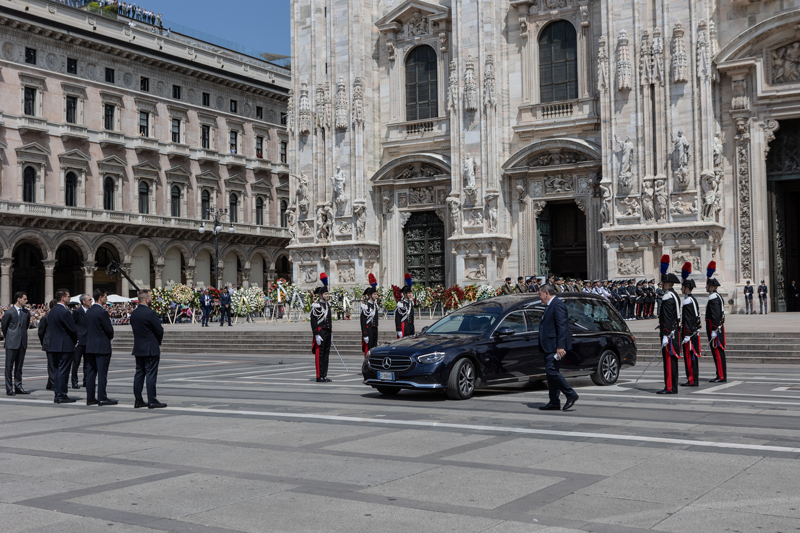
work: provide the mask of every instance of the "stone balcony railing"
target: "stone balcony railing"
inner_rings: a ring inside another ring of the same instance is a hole
[[[143,137],[134,138],[131,144],[137,153],[148,152],[159,153],[159,143],[157,139],[141,136]]]
[[[104,221],[144,226],[161,227],[169,227],[193,230],[197,230],[204,221],[187,218],[129,213],[118,211],[109,211],[90,208],[70,207],[44,204],[16,202],[5,200],[0,200],[0,213],[39,216],[57,219],[72,219]],[[233,224],[235,235],[265,236],[290,239],[287,228],[268,226],[261,226],[249,224]]]
[[[573,126],[582,126],[594,124],[599,124],[600,117],[599,110],[599,100],[593,97],[565,101],[523,105],[519,107],[520,113],[520,119],[518,125],[513,128],[524,138],[531,135],[535,131],[541,131],[558,129]]]
[[[242,168],[246,167],[247,163],[247,158],[243,155],[239,154],[225,153],[221,155],[221,163],[225,165],[229,168],[241,167]]]
[[[64,141],[73,140],[85,141],[89,139],[88,127],[72,124],[67,124],[69,123],[59,125],[60,132],[60,136]]]
[[[410,141],[421,141],[427,143],[438,138],[449,138],[449,129],[450,123],[448,117],[439,117],[422,120],[393,123],[387,124],[387,134],[383,143],[384,146],[396,144],[406,144]]]
[[[217,151],[206,149],[201,149],[195,151],[199,163],[208,163],[206,162],[218,163],[220,159],[219,154]]]
[[[166,148],[166,152],[169,159],[174,159],[172,158],[179,157],[188,158],[190,155],[190,149],[189,145],[177,143],[169,143]]]
[[[248,163],[254,172],[266,172],[268,173],[272,172],[272,165],[270,160],[261,158],[257,158],[253,159],[248,159]]]
[[[112,146],[126,146],[126,139],[125,135],[116,132],[108,131],[103,131],[99,133],[98,139],[101,147]]]
[[[43,135],[48,132],[48,123],[46,119],[37,117],[27,116],[20,116],[18,119],[18,128],[21,133],[34,132]]]

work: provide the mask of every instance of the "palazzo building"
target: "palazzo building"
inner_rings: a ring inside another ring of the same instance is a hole
[[[128,281],[106,276],[106,265],[115,259],[141,289],[184,282],[207,287],[218,280],[244,286],[291,273],[284,247],[290,241],[284,215],[289,203],[286,112],[291,77],[289,70],[259,58],[121,16],[90,12],[77,1],[68,4],[46,0],[16,0],[0,5],[0,195],[0,301],[8,306],[15,291],[25,290],[33,304],[51,300],[55,288],[68,288],[73,296],[101,285],[111,293],[132,294]],[[217,258],[212,225],[218,210],[224,210]]]
[[[800,1],[718,0],[375,0],[297,0],[292,2],[292,95],[289,102],[290,228],[295,277],[311,286],[323,270],[339,284],[364,283],[370,271],[384,284],[401,284],[405,271],[424,284],[501,283],[506,276],[555,274],[589,279],[656,278],[662,253],[671,255],[673,272],[691,260],[697,281],[704,279],[706,265],[714,259],[724,295],[735,311],[743,307],[742,286],[767,281],[774,309],[785,309],[785,287],[800,276],[798,201],[800,196]]]

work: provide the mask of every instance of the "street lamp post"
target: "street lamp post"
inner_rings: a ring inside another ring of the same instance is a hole
[[[215,241],[215,277],[216,285],[219,289],[220,284],[219,273],[219,260],[218,237],[223,229],[222,222],[229,214],[227,209],[220,209],[216,210],[208,207],[205,212],[205,218],[210,220],[213,216],[212,229]],[[201,221],[201,225],[199,231],[201,234],[205,233],[205,221]],[[232,235],[235,231],[235,229],[232,222],[228,230]]]

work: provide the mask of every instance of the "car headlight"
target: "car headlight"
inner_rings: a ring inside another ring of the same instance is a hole
[[[432,364],[441,362],[444,358],[446,354],[443,352],[433,352],[433,353],[416,356],[417,363],[426,364]]]

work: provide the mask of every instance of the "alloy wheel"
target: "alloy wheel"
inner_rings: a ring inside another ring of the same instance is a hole
[[[468,362],[461,366],[458,376],[458,381],[459,391],[463,397],[468,397],[473,393],[474,388],[475,375],[473,365]]]

